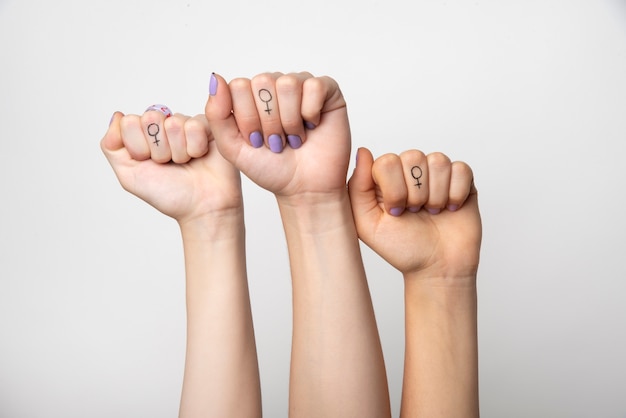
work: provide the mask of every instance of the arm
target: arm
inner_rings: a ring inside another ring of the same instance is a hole
[[[436,153],[427,156],[416,150],[408,151],[400,155],[388,154],[374,161],[370,152],[363,148],[359,153],[358,164],[349,183],[349,190],[359,237],[370,247],[403,273],[405,284],[405,325],[406,329],[405,366],[401,416],[450,417],[478,417],[477,314],[476,282],[481,236],[481,224],[471,168],[462,162],[451,162],[444,154]]]
[[[101,146],[123,187],[178,222],[181,231],[185,258],[188,324],[186,361],[180,410],[180,417],[207,416],[261,416],[261,405],[258,370],[245,267],[243,207],[238,171],[224,160],[217,151],[204,115],[192,119],[179,114],[169,118],[159,112],[150,111],[141,116],[115,114],[107,133],[101,142]]]
[[[402,416],[447,417],[478,417],[478,381],[477,308],[475,278],[467,277],[467,283],[441,287],[436,283],[447,278],[433,277],[424,278],[414,275],[405,275],[405,370],[402,399]]]
[[[387,384],[384,363],[373,310],[347,193],[329,202],[312,205],[292,204],[281,199],[279,205],[288,244],[293,286],[293,332],[290,395],[290,410],[293,416],[358,417],[382,417],[390,415]]]
[[[228,87],[221,77],[215,76],[215,89],[207,104],[206,115],[211,122],[220,152],[257,184],[275,194],[281,214],[288,246],[293,286],[293,334],[290,391],[290,415],[300,417],[381,417],[390,415],[386,376],[378,333],[345,184],[350,148],[350,135],[345,101],[335,81],[327,77],[317,78],[305,73],[291,75],[263,74],[251,80],[243,79],[233,80]]]
[[[187,350],[180,413],[180,417],[231,416],[243,416],[250,417],[261,416],[261,398],[256,350],[245,265],[245,253],[243,219],[243,213],[234,213],[216,218],[198,220],[180,225],[182,234],[185,256],[187,307]]]

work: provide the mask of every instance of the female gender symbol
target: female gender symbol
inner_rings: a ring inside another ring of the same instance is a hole
[[[148,135],[154,137],[154,142],[158,147],[160,141],[157,137],[157,136],[160,131],[159,125],[155,123],[151,123],[147,128]],[[151,130],[152,127],[156,128],[156,131],[153,128],[152,131],[155,133],[151,133]]]
[[[258,93],[260,100],[266,104],[266,110],[265,110],[268,114],[269,115],[270,114],[272,109],[269,108],[269,103],[272,99],[272,96],[269,90],[265,89],[260,89]]]
[[[421,187],[422,183],[419,180],[422,176],[423,173],[421,168],[419,166],[415,166],[411,168],[411,175],[416,181],[416,186],[421,189]],[[419,173],[417,176],[416,173],[419,172]]]

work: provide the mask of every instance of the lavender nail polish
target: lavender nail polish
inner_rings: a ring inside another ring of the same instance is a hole
[[[420,211],[421,209],[421,207],[419,206],[410,206],[412,207],[408,207],[408,211],[412,213],[416,213]]]
[[[276,134],[273,134],[269,136],[268,141],[270,150],[275,153],[279,153],[282,152],[283,148],[283,144],[281,136]]]
[[[452,212],[456,211],[458,209],[458,205],[448,205],[447,209]]]
[[[433,215],[439,214],[441,211],[441,209],[439,208],[427,208],[428,212]]]
[[[389,210],[389,213],[393,216],[400,216],[404,212],[404,208],[398,207],[394,207]]]
[[[250,134],[250,141],[251,145],[255,148],[260,148],[263,144],[263,138],[260,132],[259,131],[255,131]]]
[[[115,111],[111,117],[109,122],[109,126],[111,125],[115,117],[116,113]]]
[[[216,76],[215,78],[215,73],[212,73],[210,78],[209,89],[209,95],[211,96],[215,96],[217,92],[218,82]]]
[[[296,135],[287,135],[287,140],[289,144],[292,149],[297,149],[301,147],[302,143],[302,141],[300,137]]]
[[[305,128],[310,130],[315,129],[316,125],[310,122],[306,121],[304,123]]]

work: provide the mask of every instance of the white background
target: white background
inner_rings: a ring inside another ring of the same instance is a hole
[[[266,71],[308,71],[337,79],[348,101],[354,147],[367,146],[377,155],[416,147],[426,152],[439,151],[472,164],[479,189],[484,235],[479,284],[480,389],[482,417],[626,417],[626,286],[624,168],[626,145],[626,2],[615,0],[536,0],[518,1],[369,0],[300,2],[283,0],[33,1],[0,0],[0,327],[0,417],[173,417],[177,414],[185,346],[184,276],[180,238],[176,223],[121,189],[98,146],[114,110],[139,114],[151,103],[164,103],[180,113],[202,113],[212,70],[230,79]],[[286,248],[274,197],[245,180],[249,275],[262,379],[264,411],[267,417],[286,417],[291,322],[290,289]],[[398,416],[403,362],[403,289],[401,276],[364,246],[363,252],[386,358],[394,416]]]

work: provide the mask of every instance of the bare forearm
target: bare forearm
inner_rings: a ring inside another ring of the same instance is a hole
[[[452,285],[442,282],[450,279],[432,278],[425,279],[405,276],[406,334],[405,369],[401,417],[475,417],[479,416],[478,397],[477,310],[477,301],[475,277],[456,280]]]
[[[180,417],[208,416],[260,416],[261,404],[258,367],[245,265],[245,247],[243,215],[236,215],[208,223],[201,222],[190,225],[181,225],[185,255],[187,294],[187,349]]]
[[[383,357],[369,291],[365,275],[357,237],[347,196],[343,195],[336,200],[314,205],[294,206],[279,202],[289,248],[293,285],[294,324],[290,394],[290,410],[293,416],[338,416],[380,417],[389,416],[389,401]]]

